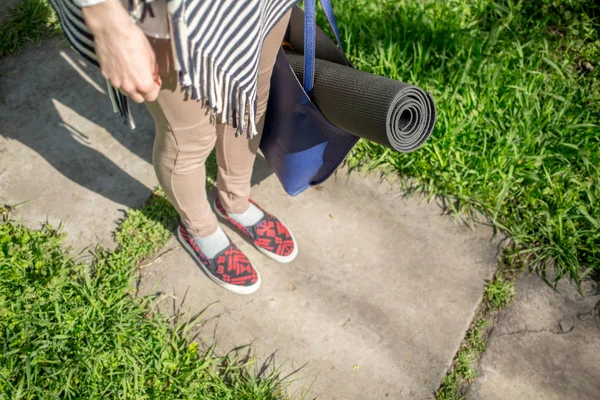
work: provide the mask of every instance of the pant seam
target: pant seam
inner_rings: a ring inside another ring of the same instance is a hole
[[[174,160],[171,166],[170,171],[169,185],[175,201],[177,203],[176,208],[180,210],[185,215],[183,219],[190,220],[188,214],[184,211],[175,189],[173,180],[175,175],[175,168],[180,155],[180,146],[174,133],[172,125],[171,125],[159,104],[157,108],[160,113],[162,118],[166,123],[166,133],[170,136],[173,141],[175,145],[176,151],[175,155]],[[186,226],[187,230],[191,227]]]
[[[176,148],[176,152],[174,160],[171,171],[169,182],[174,198],[177,203],[177,207],[183,212],[183,208],[181,207],[181,203],[177,195],[174,185],[175,168],[180,155],[180,146],[169,123],[169,130],[168,132],[175,144]],[[189,220],[189,216],[185,212],[185,219]],[[185,227],[188,228],[190,227]]]
[[[225,165],[225,171],[229,171],[229,169],[227,153],[228,152],[224,150],[227,148],[226,143],[226,137],[230,135],[226,135],[225,129],[221,134],[223,138],[222,141],[222,146],[223,158]],[[218,191],[223,191],[227,193],[229,193],[230,192],[224,190],[218,187]],[[226,204],[222,204],[224,205],[226,211],[228,212],[232,211],[227,209]],[[223,177],[223,181],[225,180]]]

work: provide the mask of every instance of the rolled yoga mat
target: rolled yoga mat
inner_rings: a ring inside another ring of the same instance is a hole
[[[381,144],[401,152],[411,152],[422,146],[431,134],[435,123],[436,111],[434,102],[430,94],[415,86],[372,74],[357,70],[351,67],[316,59],[315,74],[312,100],[326,118],[336,126],[352,134]],[[286,53],[289,64],[300,82],[303,81],[304,56],[293,53]]]

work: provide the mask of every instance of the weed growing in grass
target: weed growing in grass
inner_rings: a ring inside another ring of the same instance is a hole
[[[436,400],[463,400],[465,397],[461,394],[460,387],[461,379],[456,372],[453,371],[445,377],[442,382],[440,389],[435,393]]]
[[[133,399],[221,399],[273,400],[285,398],[275,372],[260,379],[249,373],[249,366],[233,359],[214,356],[211,350],[200,352],[196,343],[189,343],[186,334],[189,323],[173,328],[152,307],[151,298],[136,298],[131,295],[130,283],[136,272],[136,266],[164,244],[177,219],[175,211],[158,190],[140,210],[129,210],[116,236],[119,246],[114,252],[98,248],[92,269],[67,255],[61,245],[64,235],[46,224],[39,230],[32,230],[11,222],[0,223],[0,380],[0,399],[33,398],[54,399],[112,398]]]
[[[455,370],[457,375],[469,382],[476,377],[476,372],[473,366],[475,361],[475,355],[471,352],[467,351],[463,351],[458,354]]]
[[[501,276],[489,282],[485,291],[484,298],[486,299],[491,310],[500,310],[510,303],[515,294],[513,281],[505,281]]]
[[[485,318],[481,317],[474,322],[467,333],[466,338],[458,352],[450,371],[443,380],[439,389],[436,393],[436,400],[461,400],[465,398],[464,393],[467,384],[471,382],[477,375],[475,368],[476,363],[480,356],[486,349],[485,342],[486,330],[488,323]]]
[[[485,334],[485,330],[488,326],[488,322],[484,319],[479,319],[474,323],[472,327],[467,334],[467,342],[470,349],[474,352],[481,353],[486,351],[486,346],[484,338]]]

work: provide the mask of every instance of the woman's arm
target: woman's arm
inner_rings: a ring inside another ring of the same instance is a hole
[[[108,79],[114,87],[119,89],[134,101],[140,103],[144,101],[153,101],[157,98],[161,84],[154,52],[148,40],[142,31],[131,19],[119,0],[88,0],[81,3],[86,24],[94,36],[97,56],[98,56],[103,76]]]

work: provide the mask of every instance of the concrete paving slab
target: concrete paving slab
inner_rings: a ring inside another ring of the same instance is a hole
[[[69,243],[77,249],[98,243],[111,247],[117,220],[123,216],[123,209],[140,205],[149,197],[151,189],[157,184],[151,162],[151,150],[154,133],[153,122],[143,105],[132,105],[137,124],[136,131],[130,131],[113,112],[106,93],[105,82],[97,68],[82,61],[68,46],[64,40],[46,41],[40,48],[30,48],[17,57],[3,57],[0,61],[0,204],[15,204],[37,198],[13,216],[34,227],[47,220],[55,225],[64,220]]]
[[[472,231],[440,214],[440,208],[434,204],[421,204],[418,198],[404,199],[398,187],[354,175],[348,181],[342,176],[330,180],[319,189],[312,189],[295,198],[288,198],[273,175],[253,188],[253,197],[268,210],[284,218],[298,240],[300,251],[298,258],[290,265],[279,265],[263,256],[229,229],[230,234],[261,271],[263,286],[253,295],[243,296],[230,293],[212,283],[173,239],[159,260],[144,269],[140,278],[140,295],[163,293],[160,309],[165,313],[184,312],[189,317],[216,301],[203,315],[197,336],[210,343],[216,328],[217,350],[224,352],[251,343],[260,366],[273,354],[277,364],[286,362],[282,370],[289,372],[304,367],[294,378],[300,379],[291,387],[293,392],[310,385],[313,378],[318,377],[307,399],[431,399],[450,364],[481,299],[485,280],[490,278],[496,266],[497,243],[490,241],[491,230]],[[267,167],[263,159],[259,159],[255,168],[259,173]]]
[[[597,317],[600,298],[597,285],[592,282],[585,282],[583,296],[565,279],[561,281],[556,292],[534,274],[516,281],[516,299],[501,315],[491,335],[486,353],[482,357],[479,368],[479,377],[470,388],[469,398],[475,400],[531,399],[558,400],[595,400],[600,398],[600,322]]]

